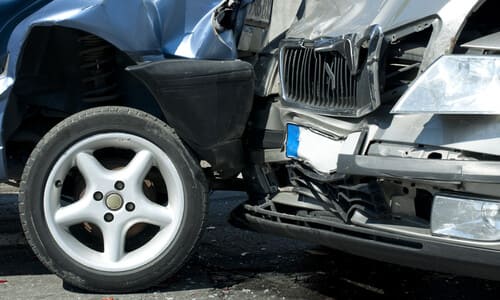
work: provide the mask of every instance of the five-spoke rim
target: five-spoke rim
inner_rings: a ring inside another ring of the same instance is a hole
[[[68,256],[85,266],[102,271],[117,272],[130,270],[141,267],[159,257],[171,244],[179,230],[184,212],[184,192],[181,178],[171,159],[158,146],[143,138],[128,133],[107,133],[96,135],[83,139],[71,147],[61,155],[50,172],[45,186],[43,198],[45,219],[51,234],[58,245]],[[147,197],[143,189],[145,177],[152,168],[156,168],[160,173],[166,188],[168,202],[164,205]],[[134,151],[133,157],[122,167],[110,170],[104,167],[94,154],[99,149],[114,148]],[[70,170],[75,168],[80,172],[85,183],[85,188],[75,201],[63,206],[62,198],[62,186]],[[69,227],[79,224],[91,224],[98,227],[102,235],[103,251],[94,250],[78,239]],[[151,239],[133,251],[126,251],[125,243],[130,229],[139,224],[146,224],[157,227],[157,231]]]

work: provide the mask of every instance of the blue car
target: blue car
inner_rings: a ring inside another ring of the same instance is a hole
[[[20,206],[27,239],[43,263],[70,284],[94,291],[127,291],[147,288],[177,271],[193,251],[200,235],[206,212],[209,183],[198,158],[203,158],[213,171],[226,178],[233,176],[243,165],[242,137],[253,101],[254,73],[251,63],[238,60],[237,41],[244,27],[249,1],[147,0],[128,1],[116,0],[9,0],[0,2],[0,118],[3,125],[0,146],[0,178],[21,181]],[[20,163],[27,168],[23,176],[16,168]]]
[[[233,211],[231,221],[236,226],[313,242],[366,257],[409,266],[500,280],[500,102],[500,30],[497,2],[490,0],[135,0],[8,0],[0,2],[0,179],[19,186],[19,213],[27,241],[41,261],[68,284],[97,292],[128,292],[147,288],[176,273],[195,250],[206,219],[208,192],[217,189],[238,189],[248,192],[248,201]]]

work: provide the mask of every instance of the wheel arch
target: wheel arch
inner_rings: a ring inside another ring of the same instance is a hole
[[[166,122],[158,103],[144,84],[128,73],[125,68],[137,64],[133,56],[119,48],[109,40],[94,33],[64,26],[33,26],[25,39],[15,63],[15,80],[5,104],[5,111],[2,121],[2,133],[6,155],[6,168],[10,178],[18,178],[24,165],[25,160],[36,144],[53,126],[67,116],[89,108],[107,105],[118,105],[142,110]],[[88,80],[92,81],[91,75],[106,77],[99,83],[90,83],[90,87],[97,91],[92,100],[85,99],[89,82],[82,84],[82,81]],[[92,66],[92,55],[103,55],[102,60],[111,60],[111,63]],[[93,52],[93,48],[106,48],[101,54]],[[93,67],[107,69],[93,74]],[[86,37],[89,45],[82,47],[81,43]],[[82,53],[88,53],[90,57],[82,57]],[[108,91],[99,94],[99,89]],[[108,70],[112,74],[105,75]],[[82,65],[88,65],[87,69]]]

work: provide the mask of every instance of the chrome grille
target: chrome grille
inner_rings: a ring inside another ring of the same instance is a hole
[[[356,76],[352,76],[347,62],[338,52],[317,52],[312,48],[283,48],[282,65],[284,90],[286,100],[290,102],[297,102],[313,108],[324,109],[335,109],[348,110],[357,108],[356,100],[358,91],[359,81]]]
[[[285,105],[314,111],[325,115],[347,117],[361,117],[373,111],[380,106],[379,67],[379,58],[383,36],[381,29],[377,24],[367,30],[366,36],[348,35],[338,38],[322,38],[311,41],[300,39],[290,39],[282,41],[280,49],[280,73],[282,98]],[[355,46],[360,39],[367,42],[361,46]]]

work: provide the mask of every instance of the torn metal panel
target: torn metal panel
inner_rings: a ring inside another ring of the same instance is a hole
[[[334,37],[349,33],[363,33],[369,25],[377,24],[387,31],[434,14],[439,11],[449,2],[455,2],[457,1],[440,0],[436,1],[394,0],[347,0],[325,1],[314,0],[316,1],[305,1],[305,8],[303,17],[296,23],[291,28],[288,34],[289,37],[304,38],[312,40],[325,36]]]
[[[304,12],[302,18],[292,25],[287,35],[290,38],[301,38],[312,40],[324,37],[339,37],[349,34],[361,34],[369,27],[376,24],[380,26],[386,34],[395,34],[401,28],[410,26],[419,21],[438,17],[438,21],[433,23],[434,31],[431,42],[434,46],[427,50],[421,69],[423,70],[439,57],[445,54],[449,54],[455,46],[456,38],[460,32],[470,12],[484,2],[484,0],[462,1],[439,0],[435,1],[401,0],[350,0],[322,1],[316,0],[314,1],[304,1]],[[422,30],[415,26],[414,31]]]
[[[0,4],[0,11],[10,16],[23,16],[13,22],[2,17],[0,32],[6,39],[4,47],[0,42],[0,63],[5,70],[0,79],[0,123],[4,121],[4,110],[10,97],[23,47],[33,28],[58,26],[79,30],[98,36],[139,61],[152,58],[160,59],[166,56],[174,56],[199,59],[233,59],[237,58],[236,37],[237,26],[229,28],[221,27],[216,30],[215,12],[220,6],[238,4],[236,13],[254,0],[235,1],[231,0],[134,0],[124,2],[123,0],[29,0],[17,1],[13,0],[8,3]],[[5,178],[5,166],[4,152],[0,150],[0,177]],[[8,53],[9,61],[5,60]]]
[[[19,24],[10,39],[8,49],[12,57],[11,63],[16,64],[19,49],[30,30],[35,26],[60,26],[78,29],[94,34],[108,41],[124,52],[141,53],[161,53],[196,58],[235,58],[235,51],[229,48],[235,42],[228,38],[229,32],[223,32],[221,37],[212,29],[212,21],[213,11],[225,1],[218,0],[206,1],[189,0],[185,1],[156,1],[152,0],[130,1],[125,6],[121,0],[93,0],[89,1],[79,0],[72,1],[54,0]]]
[[[439,20],[433,25],[435,30],[429,42],[432,47],[427,48],[420,68],[421,72],[425,71],[433,62],[443,55],[451,54],[456,45],[458,37],[466,22],[469,15],[487,0],[475,0],[473,1],[450,1],[438,12]]]

